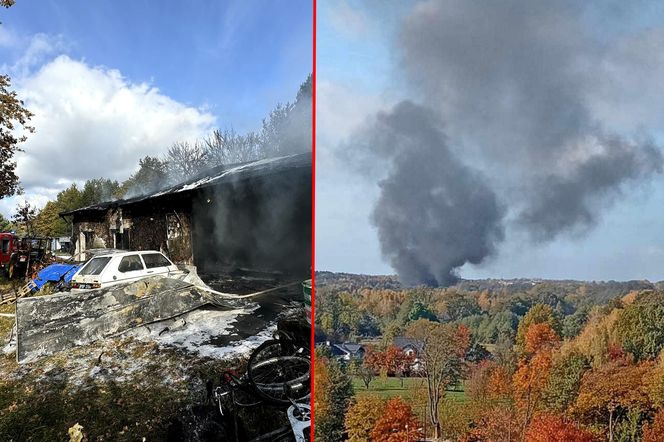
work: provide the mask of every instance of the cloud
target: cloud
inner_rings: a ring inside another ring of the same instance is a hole
[[[37,73],[21,80],[19,93],[34,116],[31,123],[37,130],[23,146],[25,152],[18,157],[18,172],[25,187],[43,186],[47,187],[61,180],[84,180],[97,177],[124,179],[135,169],[141,156],[162,154],[169,145],[178,140],[192,140],[208,132],[215,121],[214,116],[178,102],[163,94],[157,89],[146,84],[134,84],[125,79],[118,70],[90,66],[62,55],[42,67]]]
[[[136,170],[140,158],[146,155],[161,155],[174,141],[190,141],[209,133],[216,121],[215,116],[205,110],[175,101],[150,84],[133,82],[126,78],[117,70],[101,66],[93,66],[81,60],[75,60],[66,55],[60,55],[47,61],[38,70],[32,69],[43,57],[61,47],[57,41],[38,34],[15,65],[25,74],[14,78],[14,85],[29,110],[35,114],[30,123],[36,130],[22,146],[24,152],[17,154],[17,172],[26,193],[24,198],[40,206],[69,184],[99,177],[123,180]],[[0,204],[0,213],[10,214],[17,200],[9,197]]]

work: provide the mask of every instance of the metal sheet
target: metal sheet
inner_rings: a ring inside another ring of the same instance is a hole
[[[211,303],[224,306],[224,303],[197,289],[188,282],[164,277],[151,277],[136,282],[75,294],[70,293],[19,299],[16,308],[17,338],[17,362],[25,362],[69,348],[113,336],[140,325],[171,318]]]

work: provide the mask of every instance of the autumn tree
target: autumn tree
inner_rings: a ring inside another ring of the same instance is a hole
[[[470,337],[468,329],[462,326],[457,327],[450,324],[442,324],[421,319],[410,324],[405,334],[419,344],[419,359],[422,365],[422,374],[425,378],[427,383],[428,403],[430,419],[434,429],[436,438],[440,438],[441,430],[439,418],[439,404],[447,386],[456,384],[461,377],[465,366],[464,357],[470,344]]]
[[[391,345],[381,351],[374,349],[370,349],[365,356],[364,363],[376,373],[384,373],[389,376],[397,376],[400,380],[403,388],[403,376],[410,370],[415,359],[414,355],[408,354],[398,347]]]
[[[559,336],[551,327],[548,323],[535,323],[530,326],[526,332],[524,348],[526,355],[534,355],[541,352],[547,352],[552,350],[559,344],[560,340]]]
[[[572,422],[568,421],[557,415],[545,414],[540,414],[534,417],[525,435],[525,442],[595,442],[597,440],[593,434],[587,430],[580,428]]]
[[[502,365],[499,365],[491,370],[487,386],[487,393],[490,398],[496,398],[503,399],[508,397],[512,391],[512,374],[508,369],[508,368]]]
[[[377,421],[371,432],[371,442],[401,442],[416,441],[420,440],[423,436],[421,425],[413,413],[410,406],[403,401],[400,397],[396,397],[389,400],[385,406],[384,412]]]
[[[649,405],[649,398],[642,382],[652,367],[652,363],[644,362],[637,365],[631,364],[625,360],[611,361],[598,368],[588,371],[584,374],[574,408],[576,413],[582,416],[599,416],[608,425],[609,441],[613,442],[616,421],[631,409],[646,409]]]
[[[317,355],[314,371],[315,388],[314,393],[314,407],[316,415],[315,434],[315,440],[325,442],[340,442],[343,438],[343,432],[344,417],[350,403],[353,392],[351,380],[343,371],[337,362]]]
[[[549,305],[541,304],[537,304],[530,308],[518,325],[516,341],[517,346],[522,352],[525,341],[525,334],[531,325],[544,323],[548,324],[555,333],[560,337],[562,326],[558,314]]]
[[[463,439],[463,442],[515,442],[521,440],[521,427],[514,409],[510,403],[498,402],[483,410],[467,437]]]
[[[518,408],[522,414],[523,432],[528,426],[534,413],[540,405],[543,393],[547,383],[552,362],[552,352],[559,342],[559,337],[547,322],[532,323],[525,332],[523,345],[524,355],[513,377],[514,393]]]
[[[7,75],[0,75],[0,199],[15,194],[19,188],[19,179],[15,172],[16,168],[15,154],[21,151],[19,145],[27,140],[26,133],[34,132],[34,128],[28,124],[33,114],[24,107],[24,103],[19,99],[16,93],[10,89],[12,83]],[[12,6],[6,2],[5,7]]]
[[[643,435],[642,442],[661,442],[664,438],[664,409],[660,409],[655,415],[652,423],[647,423],[643,425]]]
[[[34,221],[34,227],[35,231],[38,235],[49,236],[58,236],[62,234],[59,228],[62,220],[59,216],[59,207],[55,201],[48,201],[46,204],[37,214]]]
[[[386,404],[384,400],[377,396],[373,395],[362,395],[357,398],[347,411],[345,419],[345,426],[349,442],[365,442],[370,440],[371,433],[376,423],[384,413]]]
[[[664,352],[662,352],[659,357],[654,367],[644,380],[644,387],[654,407],[658,409],[664,406]]]

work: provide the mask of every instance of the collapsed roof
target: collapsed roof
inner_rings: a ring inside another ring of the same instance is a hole
[[[237,164],[219,166],[208,169],[192,178],[178,184],[159,190],[131,198],[104,202],[69,211],[62,212],[58,215],[63,216],[94,212],[105,211],[111,208],[120,207],[144,201],[218,185],[251,179],[289,170],[295,170],[312,169],[312,154],[308,152],[297,154],[272,158]]]

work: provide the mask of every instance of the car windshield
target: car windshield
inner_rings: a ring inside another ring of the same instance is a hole
[[[107,265],[111,259],[111,257],[98,257],[92,259],[79,271],[78,275],[99,275]]]

